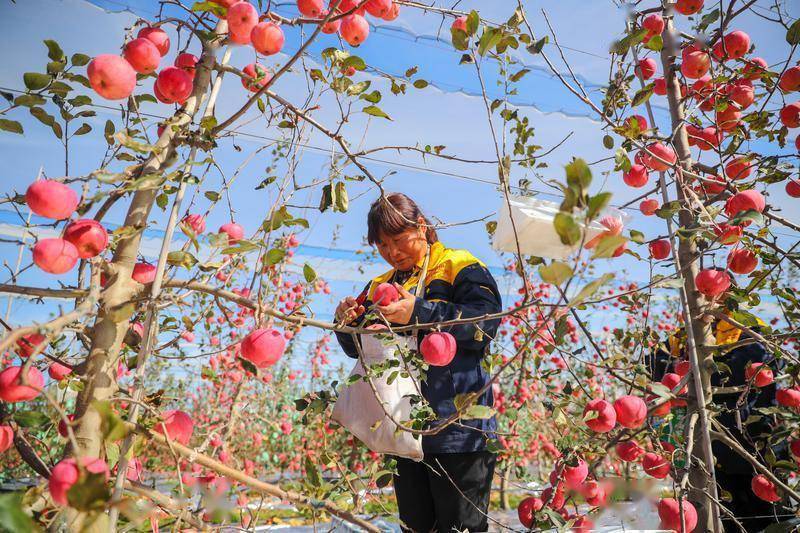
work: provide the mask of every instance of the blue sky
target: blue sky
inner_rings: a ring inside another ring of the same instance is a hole
[[[435,15],[404,8],[396,21],[373,26],[367,43],[355,51],[374,69],[400,76],[411,66],[420,66],[417,76],[431,82],[429,87],[396,98],[389,93],[386,82],[369,71],[356,76],[357,81],[369,80],[385,94],[380,106],[393,118],[392,122],[355,113],[342,132],[357,147],[370,148],[388,145],[445,145],[447,153],[475,158],[495,157],[473,66],[457,64],[460,54],[449,45],[449,23]],[[154,18],[158,8],[155,0],[21,0],[0,5],[0,37],[9,53],[0,64],[0,87],[21,90],[23,72],[42,70],[47,60],[43,39],[57,39],[66,53],[118,53],[126,31],[138,18]],[[563,167],[574,155],[594,162],[614,153],[603,148],[599,121],[544,68],[540,58],[522,52],[518,59],[533,71],[519,85],[519,93],[512,101],[535,127],[535,142],[547,148],[571,135],[563,145],[541,160],[549,167],[526,174],[515,168],[513,179],[527,177],[546,199],[554,199],[541,180],[563,180]],[[498,209],[497,172],[493,165],[469,165],[386,151],[366,162],[375,176],[386,176],[385,189],[405,192],[417,200],[428,214],[450,224],[489,216]],[[596,100],[609,71],[608,46],[623,28],[626,12],[603,0],[563,0],[559,2],[525,1],[534,29],[542,36],[547,30],[541,10],[545,8],[571,65]],[[337,263],[319,248],[364,249],[365,215],[377,193],[364,183],[348,183],[350,210],[346,213],[318,213],[319,188],[307,189],[293,198],[291,204],[313,206],[295,214],[308,218],[312,228],[300,235],[309,261],[321,274],[333,276],[336,299],[362,286],[362,277],[345,263]],[[63,150],[50,131],[23,112],[10,116],[24,123],[25,137],[3,133],[0,140],[4,193],[23,192],[41,167],[48,176],[64,175]],[[241,169],[231,193],[235,219],[252,233],[274,200],[274,189],[254,191],[272,160],[267,150],[254,157]],[[214,155],[228,178],[264,143],[282,134],[257,119],[241,128],[235,143],[243,149],[237,152],[230,140],[223,140]],[[71,141],[71,175],[84,174],[96,169],[106,145],[101,133],[104,120],[120,116],[112,110],[96,107],[97,117],[88,121],[96,131]],[[301,184],[327,177],[332,145],[329,139],[308,131],[295,175]],[[440,236],[448,246],[467,248],[489,265],[501,265],[503,260],[491,247],[482,223],[442,229]],[[747,15],[740,23],[758,45],[754,55],[764,56],[770,64],[780,61],[788,49],[782,34],[758,17]],[[625,186],[608,162],[594,166],[595,188],[614,191],[614,204],[621,204],[641,193]],[[216,116],[227,117],[247,96],[238,80],[226,78]],[[479,8],[484,18],[505,21],[517,3],[509,1],[482,2],[460,1],[459,9]],[[299,105],[307,95],[306,79],[294,72],[277,83],[275,90]],[[193,211],[204,211],[208,203],[202,192],[221,189],[222,177],[211,171],[200,186],[189,193]],[[602,268],[642,281],[648,271],[629,257],[602,264]],[[663,221],[631,211],[631,226],[651,237],[665,233]],[[70,276],[42,276],[33,269],[20,276],[20,283],[50,285],[72,282]],[[797,200],[789,200],[778,186],[771,192],[789,219],[800,220]],[[19,302],[13,317],[14,321],[42,320],[42,307]],[[324,124],[335,125],[336,103],[325,95],[316,116]],[[335,36],[324,36],[304,60],[310,65],[319,61],[322,48],[341,45]],[[496,82],[497,65],[487,60],[483,65],[490,97],[500,95]],[[231,64],[240,68],[254,60],[252,49],[234,48]],[[231,218],[226,208],[220,204],[209,217],[208,228],[214,229]],[[17,247],[0,244],[0,256],[14,268]],[[287,29],[286,53],[299,48],[299,30]],[[143,112],[168,117],[172,106],[147,104]],[[293,2],[273,2],[277,12],[288,17],[296,13]],[[119,224],[125,215],[121,204],[106,216],[109,224]],[[151,220],[153,231],[163,226],[165,215],[156,209]],[[288,57],[282,53],[262,62],[270,66],[278,65]],[[660,102],[655,100],[660,126],[668,125]],[[173,33],[173,47],[165,62],[172,63],[178,42]],[[319,302],[321,316],[330,313],[330,302]],[[367,272],[380,272],[385,266],[373,263]],[[800,16],[800,5],[793,3],[791,16]],[[275,172],[281,178],[287,169],[281,164]],[[0,221],[13,223],[13,215],[5,214]],[[30,263],[30,253],[24,253],[22,264]],[[770,4],[764,0],[756,3],[759,10]],[[114,106],[96,96],[95,103]],[[149,80],[139,91],[151,89]],[[356,173],[348,166],[344,174]]]

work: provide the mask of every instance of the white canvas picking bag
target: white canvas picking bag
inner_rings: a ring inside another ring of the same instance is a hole
[[[514,225],[516,228],[520,251],[522,254],[562,260],[578,249],[579,244],[571,246],[563,244],[553,225],[554,218],[559,211],[559,204],[531,197],[509,195],[509,203],[501,195],[501,204],[498,210],[498,221],[491,246],[496,250],[517,253],[516,240],[514,236]],[[596,220],[589,224],[584,242],[587,242],[604,231],[604,227]],[[605,212],[626,221],[630,216],[610,207]]]
[[[398,358],[399,365],[383,371],[380,377],[372,378],[375,392],[365,378],[342,386],[332,413],[331,418],[344,427],[365,444],[371,451],[408,458],[419,462],[424,458],[421,440],[408,431],[396,431],[398,427],[386,413],[390,413],[393,419],[403,423],[410,421],[412,408],[410,401],[410,395],[420,395],[418,376],[413,367],[407,368],[397,352],[399,347],[417,350],[416,331],[409,336],[395,336],[392,342],[385,344],[374,335],[361,334],[362,360],[367,366]],[[418,298],[424,289],[429,257],[427,253],[415,293]],[[362,361],[358,359],[349,376],[366,376]],[[395,370],[401,370],[392,381],[388,382]],[[378,401],[375,391],[380,398],[384,407]],[[407,370],[408,376],[400,375]]]

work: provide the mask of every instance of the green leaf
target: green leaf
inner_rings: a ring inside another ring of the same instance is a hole
[[[349,204],[345,183],[340,181],[335,184],[334,211],[343,212],[341,213],[347,212]]]
[[[48,49],[48,57],[53,61],[60,61],[64,58],[64,54],[61,48],[57,42],[53,40],[47,39],[44,42]]]
[[[50,421],[49,417],[44,413],[40,411],[25,410],[14,413],[14,419],[21,427],[43,427]]]
[[[91,98],[85,95],[79,95],[68,100],[68,102],[74,107],[79,107],[85,105],[91,104],[92,102]]]
[[[365,70],[366,64],[364,60],[360,56],[351,55],[342,61],[342,69],[345,70],[352,67],[359,71]]]
[[[747,210],[738,214],[727,223],[734,226],[742,225],[746,222],[752,222],[758,225],[764,225],[764,219],[762,214],[755,210]]]
[[[460,29],[451,27],[451,41],[453,45],[456,50],[464,51],[469,48],[469,37],[467,33]]]
[[[472,10],[467,17],[466,24],[467,33],[470,35],[474,35],[477,31],[480,24],[480,17],[478,11]]]
[[[253,242],[248,240],[242,239],[237,242],[236,245],[228,247],[223,249],[221,253],[225,255],[232,255],[250,252],[259,248],[259,245]],[[227,238],[223,241],[223,244],[227,242]]]
[[[800,44],[800,19],[794,21],[787,32],[786,37],[787,42],[791,45],[795,45]]]
[[[311,283],[317,279],[317,275],[313,268],[306,262],[303,267],[303,271],[304,277],[307,283]]]
[[[647,49],[658,52],[663,49],[663,38],[659,35],[654,35],[644,45]]]
[[[573,274],[573,269],[566,263],[559,261],[554,261],[548,265],[543,265],[539,267],[539,273],[543,281],[552,285],[560,285],[570,278]]]
[[[580,226],[577,224],[572,216],[563,212],[558,212],[554,218],[554,227],[559,236],[562,243],[566,245],[575,245],[580,241],[582,232]]]
[[[367,94],[362,94],[359,98],[374,104],[379,103],[382,98],[381,92],[377,90],[373,90],[373,91]]]
[[[280,263],[286,255],[286,250],[279,248],[273,248],[266,253],[265,260],[266,265],[274,265]]]
[[[484,55],[486,51],[494,47],[500,40],[503,36],[502,30],[487,27],[481,37],[478,48],[478,55]]]
[[[532,43],[526,47],[526,50],[533,55],[535,55],[541,52],[546,44],[549,42],[549,36],[546,36]]]
[[[74,133],[75,136],[83,135],[90,132],[93,128],[87,123],[83,123]]]
[[[312,460],[310,456],[306,454],[305,461],[305,470],[306,478],[311,485],[315,487],[321,487],[322,483],[322,478],[320,474],[319,470]]]
[[[319,208],[320,212],[325,212],[333,203],[333,189],[331,184],[327,184],[323,186],[323,188]]]
[[[371,81],[367,80],[362,82],[354,83],[348,87],[346,91],[348,95],[352,96],[356,96],[360,95],[366,91],[371,85]]]
[[[48,126],[52,126],[55,122],[55,117],[46,112],[43,108],[39,107],[33,107],[29,109],[30,114],[42,123]]]
[[[610,135],[605,135],[603,138],[603,146],[607,149],[612,149],[614,145],[614,140],[612,136]]]
[[[378,107],[374,105],[366,106],[362,111],[369,115],[387,119],[392,121],[391,117]]]
[[[627,238],[621,235],[606,235],[600,239],[596,247],[592,258],[610,258],[619,247],[627,241]]]
[[[485,405],[471,405],[466,411],[462,413],[462,419],[489,419],[494,415],[495,411],[493,408]]]
[[[208,199],[213,202],[218,201],[221,197],[221,196],[218,192],[214,191],[205,191],[204,196]]]
[[[641,89],[635,94],[631,104],[632,108],[638,106],[644,103],[649,100],[653,93],[654,87],[653,83],[647,85]]]
[[[23,94],[14,99],[14,105],[30,107],[46,104],[46,100],[42,97],[38,95],[30,94]]]
[[[99,510],[105,508],[106,503],[111,497],[111,493],[106,483],[105,474],[101,473],[96,474],[88,472],[84,470],[76,483],[70,487],[67,493],[67,499],[70,506],[80,511],[86,511]]]
[[[7,131],[12,133],[23,134],[24,132],[23,128],[20,122],[0,118],[0,130]]]
[[[420,79],[418,79],[413,82],[413,86],[418,89],[422,89],[426,88],[429,84],[426,80]]]
[[[508,79],[512,82],[516,82],[520,80],[527,74],[530,72],[530,69],[525,68],[517,72]]]
[[[91,404],[101,417],[101,428],[104,440],[110,442],[114,442],[123,438],[130,432],[118,415],[113,411],[109,402],[101,401],[95,401]]]
[[[83,66],[89,63],[91,59],[88,55],[78,53],[71,55],[71,63],[75,66],[79,66],[77,67]]]
[[[189,270],[198,263],[198,259],[193,255],[187,251],[177,250],[168,253],[167,262],[171,265],[180,266]]]
[[[615,277],[613,273],[606,273],[599,279],[591,282],[584,286],[578,294],[571,300],[570,304],[575,305],[591,297],[601,287]]]
[[[669,219],[673,217],[680,209],[680,203],[677,201],[671,201],[658,208],[654,213],[660,218],[665,219]]]
[[[608,206],[613,195],[611,192],[602,192],[589,198],[589,202],[587,216],[589,220],[593,219]]]
[[[584,191],[590,186],[592,179],[591,171],[586,161],[580,158],[576,158],[575,160],[565,166],[568,186],[576,186],[579,190]]]
[[[24,84],[28,90],[34,91],[42,89],[48,86],[52,80],[51,76],[47,74],[28,72],[23,75]]]
[[[644,235],[641,231],[631,229],[629,233],[630,233],[630,237],[631,241],[636,242],[634,243],[640,244],[644,243],[645,240]]]
[[[107,120],[105,124],[104,130],[104,134],[106,141],[109,145],[112,145],[114,141],[115,127],[114,123],[110,120]]]
[[[22,503],[23,497],[23,492],[10,492],[8,493],[0,494],[0,531],[19,532],[28,532],[36,530],[30,517],[24,512]]]

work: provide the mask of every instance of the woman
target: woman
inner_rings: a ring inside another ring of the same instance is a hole
[[[375,307],[392,325],[428,324],[501,312],[501,300],[496,283],[486,266],[467,251],[446,248],[438,239],[436,233],[415,202],[402,193],[393,193],[374,202],[368,215],[368,243],[377,246],[380,255],[393,268],[370,281],[358,298],[347,297],[337,305],[336,320],[346,324],[360,324],[366,311],[370,309],[375,288],[382,283],[393,283],[400,294],[400,301]],[[463,419],[435,434],[421,437],[425,460],[420,462],[398,457],[394,486],[403,530],[421,533],[433,531],[448,532],[453,530],[488,531],[487,511],[496,455],[487,450],[487,438],[493,438],[497,420],[492,417],[485,419]],[[490,377],[480,364],[499,325],[499,319],[443,327],[457,340],[457,352],[451,363],[443,367],[430,366],[420,390],[436,414],[435,425],[455,412],[454,398],[459,394],[479,391]],[[352,335],[337,333],[338,341],[347,355],[358,358]],[[427,255],[428,263],[421,299],[413,296]],[[489,406],[494,404],[490,386],[479,399],[478,404]],[[423,330],[418,333],[418,343],[428,331]]]

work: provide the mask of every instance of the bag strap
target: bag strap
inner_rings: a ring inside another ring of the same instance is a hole
[[[431,249],[431,245],[428,243],[426,254],[423,263],[420,275],[415,291],[415,296],[419,298],[422,296],[425,287],[425,283],[430,256]]]

